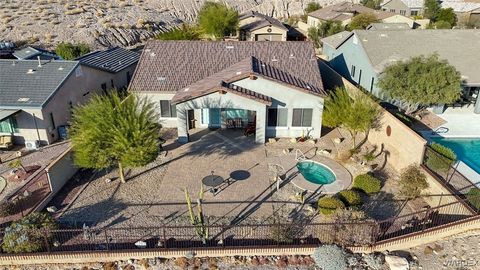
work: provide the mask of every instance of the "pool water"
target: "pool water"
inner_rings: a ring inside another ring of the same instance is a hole
[[[429,140],[441,144],[452,149],[457,155],[457,159],[462,161],[475,171],[480,174],[480,138],[472,139],[447,138],[437,137],[433,137]]]
[[[312,183],[323,185],[332,183],[336,180],[336,176],[334,174],[330,169],[319,163],[311,161],[302,161],[297,163],[297,169],[303,176],[306,180]]]

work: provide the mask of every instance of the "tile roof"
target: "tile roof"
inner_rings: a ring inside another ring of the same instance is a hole
[[[412,28],[406,23],[372,23],[365,29],[370,30],[407,30]]]
[[[480,55],[480,30],[472,29],[450,29],[446,30],[402,30],[392,31],[378,30],[374,31],[364,30],[354,30],[354,32],[369,58],[372,65],[377,72],[382,72],[386,66],[396,61],[403,61],[415,56],[426,55],[437,53],[441,59],[445,59],[460,72],[468,84],[475,85],[480,85],[480,65],[478,65],[478,55]]]
[[[270,25],[275,26],[286,31],[288,31],[288,29],[283,23],[276,19],[272,17],[253,11],[249,11],[238,16],[240,21],[246,19],[250,17],[254,17],[258,19],[258,20],[248,24],[240,26],[240,29],[248,31],[251,31],[265,27]]]
[[[327,6],[323,8],[319,9],[308,14],[308,16],[320,19],[326,21],[344,21],[353,17],[358,14],[367,13],[372,13],[376,15],[377,19],[382,20],[399,14],[397,14],[384,11],[372,9],[359,4],[355,4],[350,2],[343,2],[338,4]]]
[[[347,31],[342,31],[342,32],[329,36],[320,40],[324,44],[326,44],[333,48],[337,48],[340,45],[352,35],[354,33]]]
[[[104,51],[95,51],[81,57],[77,59],[83,65],[98,69],[112,73],[116,73],[138,62],[140,56],[138,53],[122,48],[118,47],[114,47]]]
[[[452,8],[454,12],[458,12],[461,13],[466,12],[470,12],[475,10],[480,9],[480,3],[470,2],[458,1],[452,0],[454,1],[442,1],[441,3],[441,7],[444,8]]]
[[[64,81],[75,69],[78,65],[78,61],[65,61],[61,60],[47,61],[42,61],[42,66],[39,68],[37,60],[0,60],[0,107],[37,107],[42,106]]]
[[[222,82],[230,82],[247,77],[251,74],[256,74],[294,87],[298,89],[317,95],[326,95],[324,89],[313,46],[310,42],[233,42],[177,41],[149,41],[143,52],[129,88],[133,91],[178,92],[175,99],[182,100],[188,96],[220,86]]]
[[[407,7],[411,8],[415,8],[420,9],[424,7],[424,0],[401,0]],[[383,6],[387,4],[393,0],[387,0],[382,3],[381,6]]]

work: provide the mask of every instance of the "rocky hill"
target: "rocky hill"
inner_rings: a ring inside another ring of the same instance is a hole
[[[0,40],[8,40],[17,42],[40,43],[46,47],[51,47],[60,41],[83,42],[97,48],[108,47],[118,45],[127,47],[138,45],[158,33],[185,22],[195,22],[198,10],[206,0],[0,0]],[[286,18],[291,15],[300,14],[310,0],[223,0],[226,4],[242,12],[249,10],[255,10],[265,14],[279,18]],[[317,0],[321,5],[325,6],[342,0]]]

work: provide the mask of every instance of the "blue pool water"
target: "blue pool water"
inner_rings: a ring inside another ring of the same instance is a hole
[[[302,161],[297,163],[297,168],[299,172],[303,175],[306,180],[312,183],[323,185],[333,183],[336,179],[336,177],[330,169],[319,163],[310,161]]]
[[[480,138],[472,139],[462,139],[454,138],[456,139],[449,138],[435,137],[431,137],[431,141],[441,144],[450,148],[456,153],[457,159],[462,161],[475,171],[480,174]]]

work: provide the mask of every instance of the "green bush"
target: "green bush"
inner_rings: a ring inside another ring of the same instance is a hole
[[[350,206],[357,206],[362,204],[363,203],[362,199],[360,195],[357,191],[353,190],[344,190],[338,193],[339,200],[340,199],[345,205]]]
[[[440,144],[436,143],[432,143],[430,146],[434,151],[427,152],[427,160],[426,164],[428,168],[429,168],[433,171],[438,172],[436,171],[444,172],[448,171],[451,165],[455,162],[456,158],[456,154],[449,148]]]
[[[369,174],[363,174],[356,176],[354,180],[353,188],[360,190],[368,194],[377,193],[380,191],[381,187],[381,181],[373,176]]]
[[[53,237],[49,231],[57,228],[58,226],[55,220],[47,213],[40,213],[34,212],[16,222],[14,222],[6,228],[3,240],[2,247],[3,251],[9,253],[21,253],[42,251],[45,246],[45,237],[49,240]]]
[[[476,188],[471,188],[466,195],[467,200],[471,203],[471,205],[475,207],[478,210],[480,210],[480,189]]]
[[[79,43],[77,44],[67,43],[61,42],[63,43],[58,44],[54,52],[65,60],[73,60],[77,58],[90,52],[90,48],[87,44]]]
[[[400,193],[407,198],[415,198],[421,195],[422,191],[429,187],[426,176],[418,167],[414,165],[410,165],[401,173],[399,182],[400,186]]]
[[[345,206],[343,202],[340,199],[332,197],[324,197],[320,199],[319,198],[318,205],[319,209],[322,214],[329,215],[333,213],[338,209],[344,208]]]

